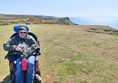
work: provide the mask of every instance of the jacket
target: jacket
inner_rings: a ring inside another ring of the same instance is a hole
[[[16,49],[15,51],[16,47],[20,47],[21,48],[23,53],[23,57],[27,57],[26,58],[29,56],[34,54],[35,52],[39,47],[37,44],[37,43],[33,37],[27,34],[28,35],[24,38],[23,39],[18,36],[18,34],[13,37],[11,38],[10,39],[7,43],[6,42],[3,46],[4,50],[8,51],[9,53],[8,52],[9,55],[16,51]]]

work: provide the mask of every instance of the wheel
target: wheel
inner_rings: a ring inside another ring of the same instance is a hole
[[[35,79],[34,83],[41,83],[41,76],[39,74],[35,74]]]
[[[15,83],[15,79],[10,79],[8,83]]]

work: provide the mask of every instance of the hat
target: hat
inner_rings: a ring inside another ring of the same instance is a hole
[[[23,30],[27,32],[27,29],[23,26],[21,26],[18,30],[18,31]]]
[[[22,28],[22,30],[26,30],[27,33],[29,30],[29,28],[27,26],[23,25],[15,25],[13,29],[14,29],[15,33],[16,32],[20,31],[18,30]]]

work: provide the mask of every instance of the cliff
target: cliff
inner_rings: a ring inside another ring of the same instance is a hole
[[[23,24],[21,23],[25,24],[23,23],[28,24],[56,24],[69,25],[73,25],[74,23],[70,21],[69,17],[62,17],[58,18],[60,17],[48,16],[44,16],[38,15],[40,16],[36,15],[12,15],[0,14],[0,25],[4,25],[15,24],[20,24],[18,23]]]

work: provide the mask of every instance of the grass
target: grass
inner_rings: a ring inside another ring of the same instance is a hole
[[[117,83],[118,79],[118,55],[117,57],[118,51],[117,52],[118,46],[118,37],[116,36],[106,34],[87,32],[86,29],[88,28],[92,28],[92,26],[87,26],[67,25],[45,25],[41,24],[43,25],[27,25],[30,27],[30,31],[36,33],[40,41],[41,47],[41,51],[42,55],[39,58],[39,64],[40,62],[43,83]],[[13,25],[9,25],[7,26],[0,26],[0,40],[1,38],[0,45],[0,61],[2,65],[0,65],[0,81],[1,81],[6,77],[8,76],[9,72],[8,65],[8,61],[3,59],[6,52],[3,50],[2,45],[7,41],[11,34],[13,34],[13,30],[12,29]],[[103,28],[99,26],[98,28]]]
[[[118,33],[114,33],[111,35],[118,36]]]

